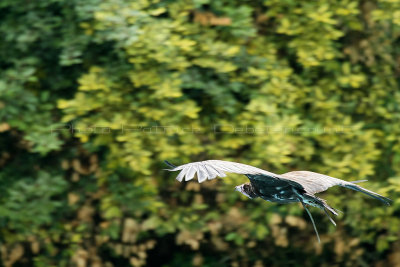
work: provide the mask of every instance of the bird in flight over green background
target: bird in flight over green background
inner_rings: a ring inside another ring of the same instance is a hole
[[[176,166],[167,161],[164,162],[172,168],[168,171],[180,171],[176,179],[180,182],[192,180],[196,173],[199,183],[219,177],[225,177],[227,173],[234,173],[243,174],[247,176],[250,182],[236,186],[235,190],[241,193],[251,199],[259,197],[265,200],[283,204],[295,202],[300,202],[307,212],[310,218],[317,236],[318,242],[320,242],[319,235],[315,223],[307,205],[319,208],[325,212],[331,222],[336,226],[336,224],[328,212],[338,216],[337,210],[329,206],[326,201],[314,195],[336,185],[358,191],[381,201],[386,205],[390,205],[391,200],[356,184],[367,180],[354,181],[350,182],[325,175],[309,171],[293,171],[278,175],[249,165],[233,162],[217,160],[207,160],[185,164],[180,166]]]

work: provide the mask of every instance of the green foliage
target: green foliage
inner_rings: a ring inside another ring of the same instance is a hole
[[[68,190],[67,182],[61,176],[52,176],[45,172],[39,172],[38,177],[34,180],[28,178],[22,177],[21,180],[17,181],[10,187],[7,190],[8,195],[4,197],[6,200],[0,209],[0,216],[5,224],[7,222],[5,230],[10,231],[15,231],[26,234],[26,232],[30,233],[30,227],[34,228],[52,223],[54,214],[56,213],[56,210],[64,205],[62,199],[57,201],[57,196]],[[7,179],[7,177],[2,177],[2,179]]]
[[[0,4],[0,33],[4,40],[0,44],[0,138],[3,150],[0,154],[0,199],[1,249],[4,267],[22,264],[37,266],[251,266],[314,265],[395,265],[399,256],[400,160],[400,107],[399,72],[400,0],[360,1],[356,0],[336,1],[228,1],[90,0],[86,1],[46,0],[36,1],[4,0]],[[314,210],[323,243],[318,245],[307,216],[297,204],[281,206],[260,200],[250,201],[232,190],[234,185],[246,181],[245,177],[236,175],[202,184],[176,182],[173,174],[163,171],[165,158],[178,165],[196,160],[215,159],[233,160],[257,166],[277,173],[301,169],[312,170],[347,180],[370,179],[365,187],[393,198],[393,205],[387,208],[361,194],[333,188],[325,196],[330,204],[344,211],[335,229],[318,210]]]

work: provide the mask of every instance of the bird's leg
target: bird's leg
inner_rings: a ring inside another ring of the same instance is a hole
[[[332,219],[328,213],[326,208],[323,209],[325,213],[326,214],[333,225],[336,226],[336,224],[334,220]]]
[[[302,201],[303,200],[299,198],[299,200],[302,204],[304,208],[307,212],[310,218],[314,228],[317,238],[319,243],[321,243],[319,235],[314,221],[312,216],[310,212],[306,206],[306,204]]]

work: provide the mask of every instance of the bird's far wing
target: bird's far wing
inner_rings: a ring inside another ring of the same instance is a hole
[[[167,170],[172,171],[180,171],[176,179],[181,182],[182,182],[184,178],[186,182],[194,178],[195,174],[197,173],[198,182],[201,183],[207,180],[213,179],[217,177],[224,177],[227,175],[225,173],[252,174],[259,174],[278,178],[279,175],[257,168],[249,165],[233,162],[217,160],[209,160],[203,161],[190,163],[175,167]]]
[[[353,190],[358,191],[370,196],[383,202],[387,205],[390,205],[391,200],[376,193],[372,191],[366,189],[360,186],[355,184],[356,183],[366,181],[364,180],[351,182],[345,181],[340,179],[317,173],[308,171],[293,171],[280,175],[281,177],[297,182],[303,186],[307,193],[312,194],[318,193],[326,190],[331,187],[336,185],[348,188]]]
[[[331,187],[336,185],[340,185],[342,182],[347,183],[347,182],[336,178],[321,174],[313,172],[307,171],[294,171],[279,175],[289,180],[291,180],[301,184],[304,188],[307,193],[312,194],[318,193],[326,190]]]

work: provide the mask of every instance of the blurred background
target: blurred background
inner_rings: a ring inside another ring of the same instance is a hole
[[[1,0],[0,5],[0,242],[1,266],[93,266],[97,267],[126,266],[234,266],[400,266],[400,89],[400,0],[297,1],[293,0],[234,1],[220,0],[169,1],[151,0]],[[337,187],[319,195],[344,213],[336,219],[338,226],[334,228],[320,209],[311,208],[323,241],[319,245],[307,215],[299,204],[279,205],[258,199],[251,200],[234,191],[234,186],[248,181],[245,176],[234,175],[200,184],[196,182],[180,183],[175,180],[177,174],[164,171],[166,159],[177,165],[199,160],[218,159],[235,161],[256,166],[277,173],[295,170],[310,170],[347,180],[369,179],[363,186],[395,200],[390,208],[365,195]]]

